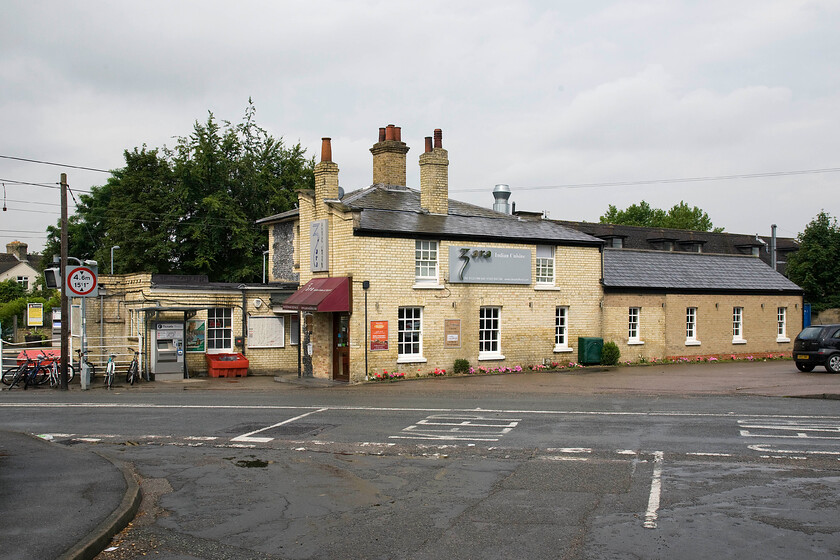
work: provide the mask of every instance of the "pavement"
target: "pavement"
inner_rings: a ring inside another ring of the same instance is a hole
[[[134,518],[141,501],[140,487],[131,467],[89,450],[54,444],[34,436],[0,430],[0,518],[4,521],[0,535],[0,559],[56,558],[66,560],[93,559]],[[141,392],[215,391],[368,390],[384,393],[405,394],[464,390],[501,394],[518,393],[669,395],[752,395],[756,396],[840,399],[840,376],[820,372],[806,373],[797,372],[790,361],[764,363],[652,365],[643,367],[589,368],[550,372],[408,380],[392,383],[352,385],[311,378],[299,378],[293,371],[271,376],[255,376],[240,378],[198,378],[181,381],[153,382],[122,389]],[[76,384],[70,391],[81,391]],[[93,391],[105,390],[94,386]]]

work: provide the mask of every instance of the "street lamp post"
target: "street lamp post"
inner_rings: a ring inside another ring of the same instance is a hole
[[[114,250],[116,249],[120,249],[120,246],[116,245],[111,247],[110,254],[110,259],[111,275],[115,274],[114,273]]]

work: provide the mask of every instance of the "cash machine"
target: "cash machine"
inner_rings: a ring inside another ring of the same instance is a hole
[[[151,372],[155,375],[156,379],[160,379],[161,374],[177,379],[183,378],[184,368],[184,321],[154,321],[153,325],[154,329],[151,359]]]

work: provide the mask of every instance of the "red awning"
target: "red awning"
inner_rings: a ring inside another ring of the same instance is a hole
[[[301,311],[334,312],[343,312],[350,311],[350,277],[332,277],[330,278],[313,278],[281,304],[282,308],[287,309]]]

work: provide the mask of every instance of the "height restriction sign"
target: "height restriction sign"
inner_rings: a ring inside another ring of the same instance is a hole
[[[94,297],[98,296],[98,290],[97,267],[93,266],[67,266],[65,270],[66,286],[69,297]]]

